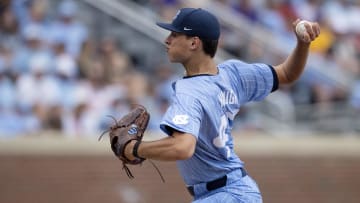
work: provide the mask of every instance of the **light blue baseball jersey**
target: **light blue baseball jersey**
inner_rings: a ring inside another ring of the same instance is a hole
[[[186,160],[177,161],[178,168],[186,184],[191,185],[210,181],[222,176],[235,169],[241,168],[245,165],[235,153],[231,130],[233,126],[233,120],[242,105],[250,101],[260,101],[277,88],[278,81],[275,71],[271,66],[264,64],[248,64],[238,60],[228,60],[218,65],[218,75],[200,75],[189,77],[185,77],[177,81],[173,84],[174,94],[172,103],[165,114],[159,127],[170,136],[173,129],[182,132],[192,134],[197,140],[195,152],[192,157]]]

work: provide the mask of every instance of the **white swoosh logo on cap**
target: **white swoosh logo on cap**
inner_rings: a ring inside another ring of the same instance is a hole
[[[184,30],[186,31],[193,30],[191,28],[184,27]]]

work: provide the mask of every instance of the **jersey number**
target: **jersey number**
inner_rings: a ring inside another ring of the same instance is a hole
[[[219,133],[217,137],[213,139],[213,143],[216,147],[225,149],[226,154],[224,155],[228,158],[230,155],[230,149],[226,144],[229,140],[229,136],[226,132],[227,129],[229,124],[228,119],[225,114],[221,117],[220,130],[219,128]]]

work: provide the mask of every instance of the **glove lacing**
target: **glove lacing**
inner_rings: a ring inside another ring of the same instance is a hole
[[[123,168],[121,169],[125,170],[126,173],[129,178],[130,179],[134,179],[134,177],[128,166],[123,162]],[[165,184],[165,180],[161,172],[158,167],[154,164],[154,162],[149,159],[148,159],[149,161],[156,170],[160,177],[163,183],[164,182]]]

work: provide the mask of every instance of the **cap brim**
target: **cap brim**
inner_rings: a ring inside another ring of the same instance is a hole
[[[175,28],[172,24],[157,22],[156,24],[160,27],[167,30],[175,32],[181,32],[181,31]]]

